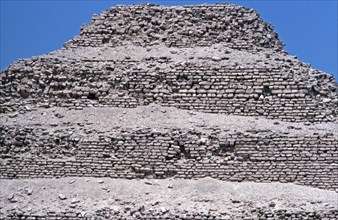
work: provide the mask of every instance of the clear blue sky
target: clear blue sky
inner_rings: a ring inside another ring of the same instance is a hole
[[[79,0],[75,1],[67,0],[28,0],[24,1],[12,0],[1,0],[1,15],[0,68],[2,70],[15,60],[22,58],[27,58],[55,50],[62,47],[63,43],[72,38],[79,33],[80,26],[85,23],[89,23],[91,18],[94,13],[99,13],[104,10],[117,4],[151,3],[169,5],[179,5],[223,2],[219,1],[198,0],[196,1],[163,1],[157,0],[137,1]],[[262,16],[264,20],[272,24],[279,34],[280,38],[286,45],[285,49],[292,55],[297,55],[303,62],[310,63],[313,67],[334,75],[336,80],[338,79],[337,70],[337,52],[338,48],[337,43],[337,0],[298,1],[296,0],[263,0],[257,1],[243,0],[241,1],[225,1],[232,3],[255,9]]]

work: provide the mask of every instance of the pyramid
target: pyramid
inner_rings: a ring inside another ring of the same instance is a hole
[[[337,85],[333,76],[315,69],[283,50],[283,44],[271,25],[263,21],[254,10],[230,4],[210,4],[186,6],[119,5],[93,16],[91,23],[81,27],[80,34],[64,44],[63,48],[40,56],[18,60],[0,73],[0,216],[4,219],[337,219],[338,163],[338,128],[337,124],[338,102]]]

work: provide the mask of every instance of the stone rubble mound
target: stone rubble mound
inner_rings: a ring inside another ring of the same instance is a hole
[[[240,183],[220,181],[210,178],[205,178],[196,180],[176,179],[148,180],[125,180],[105,178],[100,179],[89,177],[84,178],[77,177],[54,179],[31,179],[24,182],[19,180],[3,180],[3,188],[10,195],[1,201],[8,213],[9,218],[16,219],[24,218],[35,219],[146,219],[247,219],[334,219],[338,212],[334,210],[336,199],[335,192],[306,187],[276,183]],[[20,208],[14,212],[9,207],[20,202]],[[285,194],[286,190],[290,193]]]
[[[254,10],[229,4],[182,6],[164,6],[145,4],[113,7],[93,17],[91,23],[82,27],[79,35],[64,44],[63,48],[44,55],[16,61],[0,74],[0,186],[0,218],[7,219],[338,219],[338,211],[335,200],[338,188],[338,88],[333,76],[314,69],[283,50],[283,45],[271,25],[263,21]]]
[[[210,46],[216,43],[225,42],[227,46],[235,49],[252,50],[260,50],[261,47],[266,48],[271,48],[277,51],[282,50],[282,43],[278,38],[278,34],[274,32],[271,26],[263,21],[254,10],[228,4],[213,5],[211,8],[209,5],[202,5],[178,7],[166,7],[149,4],[144,5],[118,6],[109,9],[98,15],[93,16],[92,21],[89,25],[84,25],[81,29],[80,35],[65,44],[66,48],[107,46],[111,47],[123,45],[130,43],[139,46],[150,46],[160,44],[164,44],[168,47]]]

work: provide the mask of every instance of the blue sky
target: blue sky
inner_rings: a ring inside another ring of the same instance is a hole
[[[80,26],[85,23],[89,23],[93,13],[97,14],[117,4],[156,3],[154,4],[175,5],[198,4],[207,3],[218,3],[224,1],[210,1],[206,0],[188,1],[157,1],[153,0],[141,1],[132,1],[128,0],[120,1],[96,0],[79,0],[75,1],[67,0],[21,0],[0,0],[1,4],[0,67],[2,70],[15,60],[43,54],[60,48],[67,41],[79,33]],[[296,0],[244,0],[240,1],[225,1],[232,3],[255,9],[262,17],[266,21],[272,24],[278,33],[280,38],[286,45],[285,49],[289,54],[298,56],[303,62],[310,63],[313,67],[334,75],[336,80],[338,79],[337,70],[337,52],[338,48],[337,43],[337,10],[338,5],[337,0],[298,1]]]

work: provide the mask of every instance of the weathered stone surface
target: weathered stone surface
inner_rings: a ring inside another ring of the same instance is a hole
[[[0,190],[0,218],[9,219],[263,219],[337,219],[338,211],[330,199],[335,198],[338,187],[338,128],[337,124],[338,106],[337,84],[332,76],[315,69],[283,51],[282,44],[271,25],[264,22],[255,11],[230,4],[221,4],[174,7],[146,4],[142,5],[116,6],[93,17],[91,23],[82,27],[79,35],[68,42],[59,50],[37,57],[17,61],[2,72],[0,78],[0,182],[7,187],[5,191]],[[274,186],[286,191],[299,187],[304,187],[294,193],[303,200],[297,203],[277,193],[275,199],[256,195],[249,201],[235,195],[239,182],[249,182],[251,189],[256,183],[265,189]],[[164,203],[162,198],[148,198],[151,192],[165,197],[174,192],[185,199],[176,204]],[[104,197],[115,191],[110,185],[122,180],[118,185],[119,192],[128,192],[128,198]],[[223,186],[209,182],[198,183],[205,177],[212,178],[216,181],[232,181],[229,189],[219,191]],[[204,198],[205,186],[214,188],[212,198]],[[230,191],[225,207],[223,199],[212,200]],[[87,188],[91,178],[96,178],[92,185],[97,187]],[[154,190],[149,192],[135,193],[143,188]],[[52,188],[39,187],[35,180]],[[310,199],[303,191],[315,196]],[[139,196],[146,200],[136,203]],[[302,186],[290,187],[291,182]],[[93,199],[95,192],[101,200]],[[129,184],[134,185],[133,190],[128,190]],[[18,184],[23,178],[25,186]],[[83,188],[87,191],[74,194]],[[57,205],[58,209],[52,209],[52,204]],[[258,202],[264,197],[264,204]],[[49,207],[43,207],[47,200]],[[223,204],[214,206],[219,201]]]

